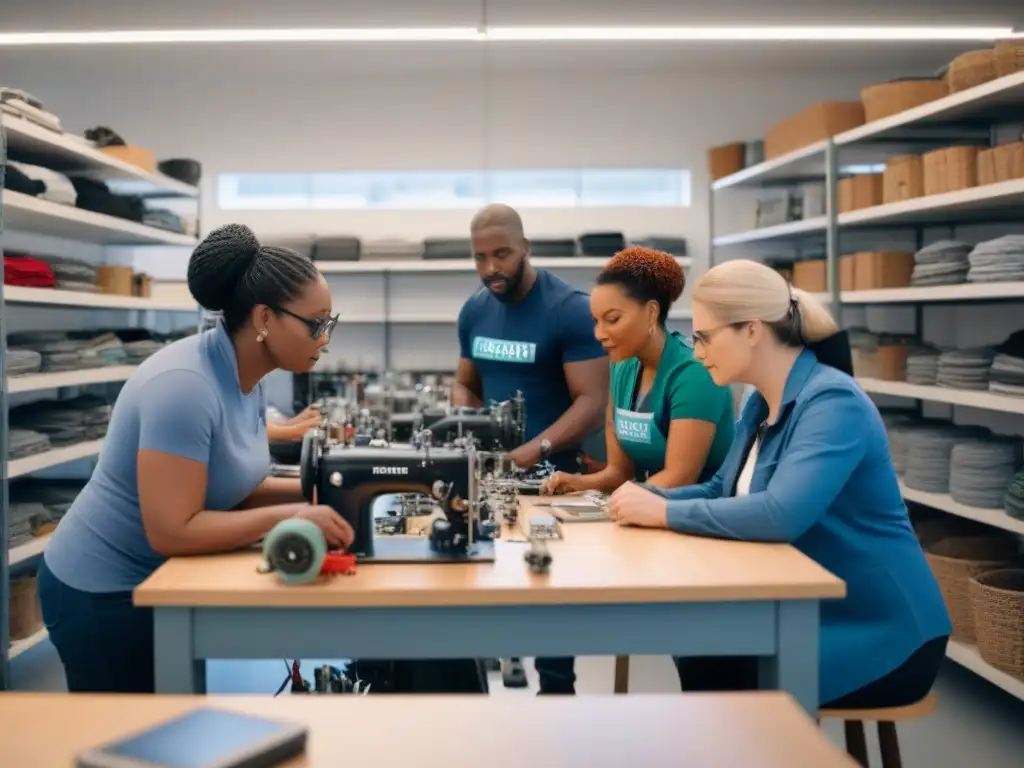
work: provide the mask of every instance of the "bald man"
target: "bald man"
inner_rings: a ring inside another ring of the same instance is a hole
[[[522,391],[526,408],[526,442],[511,453],[518,467],[530,467],[546,459],[561,471],[578,472],[583,441],[603,424],[609,387],[609,364],[603,348],[595,338],[588,294],[549,272],[530,264],[530,248],[519,213],[507,205],[491,205],[480,210],[471,221],[471,239],[476,268],[484,287],[467,300],[459,313],[458,328],[461,354],[452,395],[452,404],[478,407],[489,401],[503,401]],[[536,660],[541,693],[574,693],[575,676],[572,657]]]

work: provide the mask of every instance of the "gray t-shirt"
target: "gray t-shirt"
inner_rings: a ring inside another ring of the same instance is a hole
[[[208,465],[208,482],[205,509],[232,510],[267,477],[270,461],[265,415],[266,404],[262,381],[248,396],[241,392],[235,351],[225,327],[220,325],[171,344],[142,363],[123,388],[115,404],[96,469],[55,532],[44,555],[49,569],[68,586],[87,592],[131,591],[166,560],[148,542],[141,517],[136,468],[138,451],[145,448],[191,459]]]

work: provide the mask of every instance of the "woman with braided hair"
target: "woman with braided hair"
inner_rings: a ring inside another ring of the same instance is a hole
[[[672,255],[642,247],[630,247],[615,255],[603,269],[591,294],[591,308],[595,323],[595,334],[611,358],[611,389],[605,427],[607,462],[603,470],[590,474],[555,473],[544,486],[545,493],[559,494],[590,489],[610,493],[629,480],[637,479],[665,489],[705,481],[714,475],[731,445],[733,433],[733,404],[729,389],[716,385],[680,335],[665,328],[670,307],[682,294],[685,284],[684,271]]]
[[[330,547],[347,546],[354,536],[350,527],[331,507],[305,504],[296,479],[271,478],[263,377],[277,369],[303,373],[313,368],[337,321],[326,282],[311,260],[287,249],[264,247],[245,226],[228,225],[211,232],[193,252],[188,265],[188,285],[199,305],[221,316],[212,328],[169,345],[145,361],[127,381],[116,402],[95,471],[55,531],[39,567],[38,586],[44,622],[62,661],[70,692],[153,692],[154,685],[152,610],[133,606],[131,592],[169,557],[226,551],[257,543],[276,523],[294,516],[309,519],[322,530]]]

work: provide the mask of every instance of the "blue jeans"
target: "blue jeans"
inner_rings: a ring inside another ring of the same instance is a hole
[[[38,569],[38,590],[44,623],[64,667],[68,691],[74,693],[153,693],[155,688],[154,675],[153,621],[151,609],[134,607],[131,592],[90,593],[71,588],[59,580],[47,567],[44,555]]]

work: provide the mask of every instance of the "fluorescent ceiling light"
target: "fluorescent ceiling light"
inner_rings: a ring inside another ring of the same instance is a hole
[[[283,42],[405,42],[428,41],[472,41],[485,39],[479,29],[472,27],[452,28],[344,28],[302,29],[211,29],[63,32],[0,33],[0,46],[116,45],[121,44]]]
[[[718,41],[723,42],[754,41],[989,41],[1008,36],[1014,31],[1010,28],[976,27],[801,27],[795,26],[785,27],[755,26],[751,27],[495,27],[487,30],[488,40],[526,41],[531,40],[583,40],[606,41],[629,40],[694,41]]]
[[[763,41],[775,42],[800,41],[990,41],[1011,36],[1015,31],[1008,27],[787,27],[753,26],[749,27],[491,27],[483,30],[473,27],[431,28],[331,28],[136,30],[69,32],[0,32],[0,46],[116,45],[121,44],[280,42],[373,42],[590,41],[699,41],[722,42]]]

